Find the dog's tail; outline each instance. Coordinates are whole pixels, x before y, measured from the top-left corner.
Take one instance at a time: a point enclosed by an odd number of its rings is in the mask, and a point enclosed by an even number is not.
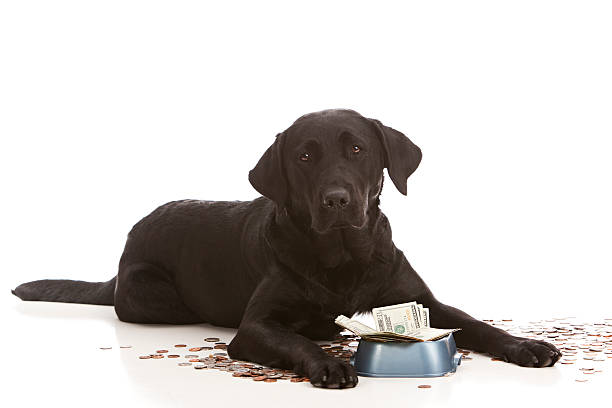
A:
[[[116,280],[116,276],[107,282],[89,282],[70,280],[39,280],[21,284],[11,292],[22,300],[89,304],[104,305],[113,305]]]

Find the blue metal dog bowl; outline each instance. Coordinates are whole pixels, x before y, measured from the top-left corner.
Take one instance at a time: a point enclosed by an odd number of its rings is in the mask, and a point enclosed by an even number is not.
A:
[[[462,355],[457,352],[456,345],[452,333],[438,340],[421,342],[374,342],[361,339],[356,352],[350,361],[360,376],[379,377],[436,377],[455,372],[461,361]]]

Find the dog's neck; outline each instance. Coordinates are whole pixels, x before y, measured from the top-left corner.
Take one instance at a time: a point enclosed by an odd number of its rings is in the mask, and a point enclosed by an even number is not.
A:
[[[348,228],[337,229],[321,234],[310,228],[310,221],[296,216],[286,209],[277,209],[272,228],[272,232],[276,242],[282,246],[281,253],[290,254],[292,259],[310,266],[315,260],[317,268],[330,269],[337,268],[349,262],[353,262],[366,268],[375,255],[377,247],[381,246],[386,247],[388,243],[379,242],[383,239],[391,236],[384,233],[389,227],[386,218],[379,208],[378,196],[367,211],[368,220],[366,225],[361,229]]]

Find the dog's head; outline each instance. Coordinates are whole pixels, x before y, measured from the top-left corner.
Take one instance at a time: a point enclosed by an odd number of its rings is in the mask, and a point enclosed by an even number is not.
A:
[[[421,161],[421,151],[405,135],[375,120],[366,118],[351,110],[326,110],[301,116],[285,131],[277,135],[275,142],[269,147],[249,175],[249,180],[256,190],[273,201],[281,208],[285,207],[291,215],[304,219],[317,233],[324,233],[332,229],[345,228],[361,229],[366,225],[368,209],[378,203],[378,197],[382,189],[383,169],[387,168],[390,177],[397,189],[403,194],[407,194],[407,179],[415,170]]]

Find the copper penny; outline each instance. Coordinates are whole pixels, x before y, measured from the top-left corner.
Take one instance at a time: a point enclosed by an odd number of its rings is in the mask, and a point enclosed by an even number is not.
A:
[[[265,376],[259,376],[253,377],[253,380],[256,381],[262,381],[267,379],[268,378],[264,375]]]
[[[158,350],[155,352],[159,354],[164,353],[168,353],[168,350],[163,349],[162,350]]]
[[[187,347],[187,345],[183,344],[177,344],[173,346],[179,348]]]
[[[149,359],[152,357],[148,355],[142,355],[138,357],[140,358],[138,359]]]
[[[419,385],[418,388],[425,389],[431,388],[431,385]]]
[[[171,358],[177,358],[181,356],[175,354],[171,354],[166,357]]]
[[[262,381],[269,383],[273,382],[277,382],[277,380],[275,380],[277,379],[267,378]]]

